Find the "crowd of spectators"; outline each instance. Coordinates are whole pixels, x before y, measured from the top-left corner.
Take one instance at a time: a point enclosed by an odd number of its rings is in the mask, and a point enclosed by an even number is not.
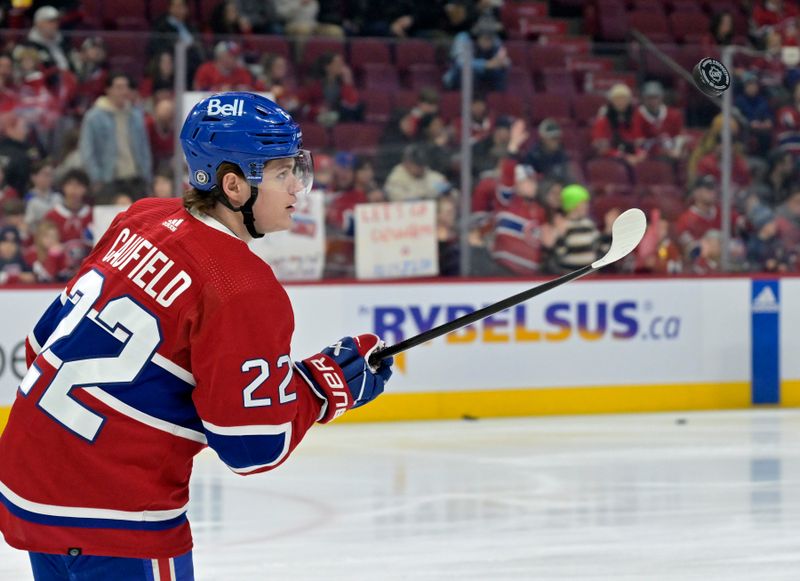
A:
[[[722,249],[720,196],[722,117],[710,115],[700,126],[686,126],[688,103],[677,80],[640,73],[631,83],[624,63],[607,87],[596,84],[602,75],[585,74],[577,84],[603,97],[585,124],[567,115],[542,116],[513,106],[520,86],[519,41],[546,46],[547,34],[508,29],[507,0],[400,1],[387,5],[359,0],[172,0],[147,3],[146,22],[133,24],[134,34],[147,36],[142,63],[119,54],[121,44],[96,28],[110,24],[77,1],[17,4],[2,10],[4,50],[0,55],[0,284],[64,281],[70,277],[92,245],[92,206],[100,204],[126,204],[145,196],[171,197],[174,193],[176,42],[185,43],[187,88],[198,91],[253,90],[268,93],[302,122],[311,143],[315,130],[325,133],[324,146],[314,147],[316,187],[326,195],[327,276],[353,276],[354,205],[387,201],[436,200],[441,275],[459,273],[459,221],[468,220],[472,276],[509,276],[561,273],[593,260],[607,249],[612,222],[625,207],[641,206],[650,214],[650,228],[637,254],[619,268],[627,272],[712,274],[720,271]],[[729,266],[738,271],[797,271],[800,248],[800,13],[793,2],[734,2],[711,15],[709,30],[693,41],[712,51],[737,42],[763,52],[736,60],[733,171],[734,203]],[[373,65],[363,54],[357,66],[339,49],[310,53],[310,38],[382,37],[395,43],[424,42],[436,62],[408,62],[402,75]],[[473,183],[471,215],[459,216],[462,123],[458,91],[464,67],[472,68],[474,88],[468,121]],[[347,124],[381,128],[375,143],[350,147],[329,137]],[[380,112],[373,108],[371,78],[399,93]],[[259,39],[288,39],[286,51],[259,48]],[[736,18],[749,14],[748,35],[736,36]],[[472,59],[465,61],[463,46],[472,40]],[[424,78],[405,91],[406,76]]]

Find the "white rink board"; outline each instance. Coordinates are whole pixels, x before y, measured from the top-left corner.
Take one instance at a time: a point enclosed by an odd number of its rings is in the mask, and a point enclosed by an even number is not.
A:
[[[750,380],[750,279],[736,279],[660,280],[594,280],[572,283],[530,301],[509,312],[477,324],[473,331],[461,331],[404,353],[404,372],[398,370],[391,380],[394,393],[560,387],[645,385],[745,381]],[[479,308],[528,288],[529,284],[492,282],[452,283],[439,281],[429,284],[360,284],[287,286],[295,310],[296,330],[292,356],[302,359],[344,335],[378,331],[382,320],[389,345],[421,331],[417,319],[436,325],[443,323],[449,308],[455,314],[459,307]],[[23,362],[17,361],[15,374],[8,363],[10,353],[24,354],[19,346],[39,316],[57,294],[56,289],[0,292],[3,323],[0,329],[0,346],[6,361],[0,376],[0,405],[12,403]],[[594,338],[578,329],[579,313],[584,313],[589,330],[599,331],[598,318],[606,313],[605,330]],[[405,318],[401,324],[389,325],[395,317]],[[516,316],[522,322],[520,335],[516,332]],[[790,296],[784,287],[782,297]]]
[[[798,355],[800,351],[800,335],[797,330],[800,325],[800,278],[782,278],[780,285],[780,305],[781,310],[780,329],[780,343],[781,347],[780,358],[780,376],[782,380],[800,380],[800,359]]]

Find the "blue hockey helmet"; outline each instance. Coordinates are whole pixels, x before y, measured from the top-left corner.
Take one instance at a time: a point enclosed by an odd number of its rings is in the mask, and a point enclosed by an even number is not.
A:
[[[244,205],[235,208],[224,193],[217,192],[218,200],[232,210],[243,214],[244,222],[250,235],[256,238],[264,235],[256,230],[253,208],[266,164],[273,159],[293,158],[295,162],[293,172],[298,181],[300,194],[310,191],[313,181],[313,162],[310,152],[301,148],[302,134],[298,125],[285,110],[266,97],[246,92],[227,92],[213,95],[202,100],[193,107],[183,125],[180,138],[190,172],[189,182],[196,189],[209,192],[216,189],[216,171],[223,162],[233,163],[239,167],[251,187],[251,196]]]
[[[251,186],[257,187],[261,181],[264,167],[269,160],[284,158],[298,158],[297,177],[301,179],[304,189],[310,189],[310,154],[301,149],[302,133],[299,126],[283,108],[267,98],[257,94],[245,92],[228,92],[213,95],[202,100],[193,107],[185,121],[181,131],[180,138],[190,171],[189,181],[191,186],[203,191],[211,191],[216,185],[216,170],[222,162],[229,162],[238,166]]]

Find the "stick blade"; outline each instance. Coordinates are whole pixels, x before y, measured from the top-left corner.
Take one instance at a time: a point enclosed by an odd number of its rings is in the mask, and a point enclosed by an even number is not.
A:
[[[612,226],[612,239],[611,246],[606,255],[592,264],[592,269],[599,269],[623,258],[633,251],[644,236],[647,226],[647,221],[644,212],[636,207],[622,213],[614,222]]]

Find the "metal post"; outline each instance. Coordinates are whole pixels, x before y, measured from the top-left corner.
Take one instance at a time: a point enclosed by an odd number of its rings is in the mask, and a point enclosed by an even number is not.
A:
[[[723,272],[727,272],[730,268],[731,220],[731,213],[733,200],[732,183],[732,98],[733,90],[727,90],[723,95],[722,104],[722,113],[723,117],[722,132],[721,171],[722,180],[721,215],[722,237],[721,268]],[[722,63],[729,71],[733,70],[732,64],[734,47],[729,46],[722,49]]]
[[[473,50],[472,41],[468,40],[462,44],[461,61],[461,116],[462,125],[461,129],[460,200],[460,276],[468,276],[471,266],[469,241],[472,189],[471,122],[471,107],[473,95],[473,72],[472,68]]]
[[[172,162],[173,168],[173,194],[180,198],[183,194],[183,186],[184,162],[180,140],[180,132],[186,113],[183,109],[184,94],[187,88],[187,51],[190,44],[182,40],[178,40],[175,45],[174,52],[174,76],[175,112],[175,127],[174,150]]]

